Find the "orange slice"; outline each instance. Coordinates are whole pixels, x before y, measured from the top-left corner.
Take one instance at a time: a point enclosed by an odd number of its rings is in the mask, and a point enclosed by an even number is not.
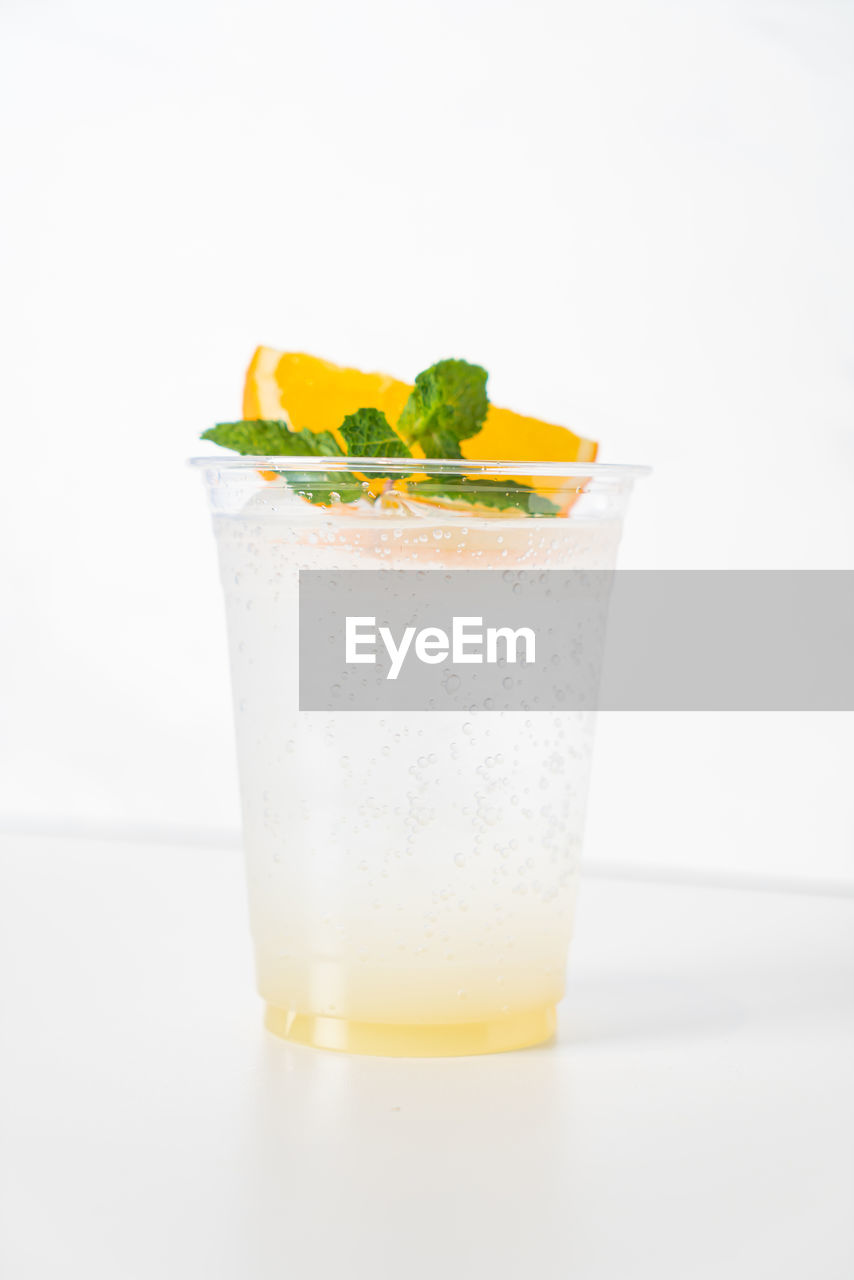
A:
[[[460,442],[462,456],[472,461],[479,459],[562,462],[594,462],[598,451],[598,443],[575,434],[565,427],[521,415],[511,410],[491,405],[484,425],[476,435]],[[551,478],[517,475],[511,478],[518,483],[528,485],[544,497],[558,504],[564,515],[569,511],[584,484],[584,477],[573,478],[559,477]]]
[[[247,371],[243,401],[244,419],[286,419],[293,430],[331,431],[343,448],[338,431],[345,416],[367,405],[383,410],[390,424],[395,425],[413,387],[382,373],[366,373],[301,353],[286,353],[264,346],[257,348]],[[461,442],[462,456],[469,460],[529,460],[562,462],[594,462],[598,445],[560,426],[491,405],[484,425],[476,435]],[[576,499],[585,478],[550,480],[524,475],[511,477],[517,482],[528,485],[558,504],[565,513]]]
[[[265,347],[258,347],[247,371],[243,401],[243,415],[245,420],[285,418],[293,430],[332,431],[343,448],[343,442],[337,433],[345,417],[361,408],[370,406],[383,410],[391,425],[396,422],[412,390],[411,386],[380,373],[365,373],[301,353],[284,353]]]

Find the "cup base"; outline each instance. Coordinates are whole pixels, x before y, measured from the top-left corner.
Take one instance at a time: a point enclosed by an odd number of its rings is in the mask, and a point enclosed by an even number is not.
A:
[[[442,1057],[487,1054],[526,1048],[543,1043],[553,1036],[556,1026],[556,1007],[549,1005],[503,1018],[483,1022],[431,1024],[375,1023],[285,1010],[267,1004],[264,1022],[267,1029],[277,1036],[291,1042],[329,1050],[376,1056],[407,1057]]]

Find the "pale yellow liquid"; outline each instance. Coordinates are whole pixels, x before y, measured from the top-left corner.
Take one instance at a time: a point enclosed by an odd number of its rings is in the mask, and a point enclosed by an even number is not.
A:
[[[483,1022],[437,1023],[362,1022],[287,1011],[268,1004],[265,1017],[266,1027],[280,1038],[315,1047],[370,1055],[393,1056],[457,1056],[509,1051],[533,1046],[552,1038],[556,1025],[556,1010],[553,1005]]]

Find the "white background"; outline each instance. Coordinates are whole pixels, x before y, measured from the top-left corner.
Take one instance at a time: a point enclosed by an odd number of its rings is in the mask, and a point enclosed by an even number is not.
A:
[[[224,629],[211,538],[198,481],[182,464],[207,424],[238,413],[244,365],[259,341],[409,377],[439,357],[456,354],[488,366],[494,401],[570,424],[601,439],[603,460],[653,463],[630,518],[622,564],[634,567],[854,567],[854,253],[850,229],[854,222],[854,5],[822,0],[561,3],[557,0],[318,3],[152,0],[144,6],[7,0],[0,12],[0,91],[5,129],[2,169],[3,407],[0,824],[230,834],[238,825]],[[588,839],[591,860],[678,870],[854,880],[851,716],[691,717],[602,717]]]

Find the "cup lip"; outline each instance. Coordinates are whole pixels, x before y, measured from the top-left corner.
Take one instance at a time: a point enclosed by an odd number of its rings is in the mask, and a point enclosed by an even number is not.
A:
[[[379,473],[405,476],[421,473],[444,475],[449,473],[483,477],[498,476],[510,477],[521,475],[546,478],[579,477],[589,480],[635,479],[649,475],[652,469],[649,465],[573,461],[569,462],[511,459],[457,459],[364,457],[348,455],[323,456],[210,454],[189,458],[189,465],[201,469],[323,473],[356,471],[367,475]]]

